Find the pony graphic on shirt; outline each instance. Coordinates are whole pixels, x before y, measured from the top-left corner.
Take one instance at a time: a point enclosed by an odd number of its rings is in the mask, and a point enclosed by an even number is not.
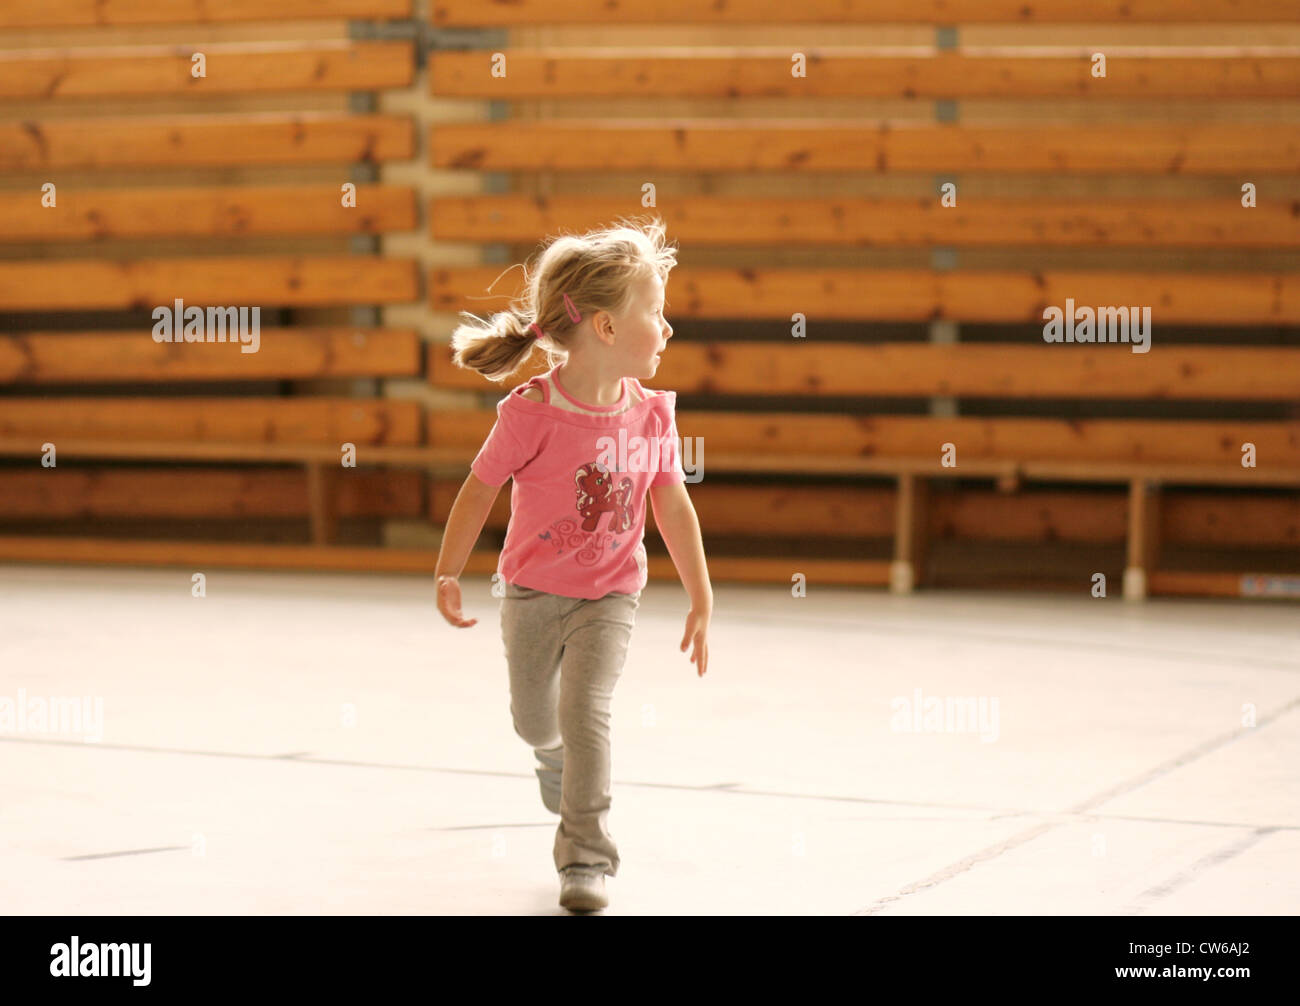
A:
[[[606,549],[617,550],[620,545],[616,535],[630,530],[634,524],[633,481],[625,476],[617,485],[612,472],[598,460],[579,466],[575,473],[576,509],[583,519],[582,524],[570,516],[560,519],[538,537],[553,543],[559,555],[570,549],[579,565],[590,566],[599,562]],[[606,531],[598,530],[606,512],[610,515]],[[639,551],[636,557],[639,569],[644,567],[643,553]]]
[[[609,530],[617,533],[631,529],[634,519],[632,500],[633,484],[632,479],[624,477],[616,488],[613,476],[606,466],[597,461],[578,467],[575,476],[578,510],[585,519],[581,528],[586,531],[595,531],[599,525],[603,514],[607,512],[611,514]]]

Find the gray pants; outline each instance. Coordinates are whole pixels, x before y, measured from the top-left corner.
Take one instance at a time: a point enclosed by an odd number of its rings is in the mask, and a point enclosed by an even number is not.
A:
[[[606,824],[611,802],[611,705],[614,687],[623,670],[641,594],[610,593],[597,600],[573,598],[507,583],[501,609],[502,634],[509,671],[513,723],[515,731],[545,764],[563,758],[561,817],[553,848],[556,870],[581,865],[615,877],[619,864],[618,850]]]

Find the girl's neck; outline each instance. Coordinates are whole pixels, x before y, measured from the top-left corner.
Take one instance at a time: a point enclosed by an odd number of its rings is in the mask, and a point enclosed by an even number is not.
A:
[[[596,368],[583,367],[580,362],[570,358],[555,369],[554,378],[568,395],[581,403],[601,407],[607,407],[617,404],[623,395],[623,380],[622,375],[599,372]]]

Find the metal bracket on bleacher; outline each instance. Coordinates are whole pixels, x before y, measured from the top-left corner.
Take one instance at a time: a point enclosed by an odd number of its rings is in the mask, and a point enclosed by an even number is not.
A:
[[[930,322],[928,335],[930,343],[941,344],[957,343],[959,337],[959,325],[949,319]],[[949,271],[957,268],[958,260],[957,249],[948,247],[936,247],[931,249],[931,268],[938,271]],[[936,26],[934,42],[935,48],[941,51],[956,50],[959,46],[959,28],[954,25]],[[937,99],[934,104],[935,121],[943,123],[954,123],[959,120],[960,112],[958,101],[951,99]],[[930,415],[952,417],[957,415],[957,399],[952,396],[931,396],[929,404]],[[941,177],[935,179],[935,189],[938,194],[946,182],[956,182],[955,176]]]
[[[435,49],[503,49],[507,46],[509,37],[507,30],[486,28],[448,28],[436,26],[424,19],[405,19],[386,21],[349,21],[349,34],[352,39],[370,41],[410,41],[414,43],[414,53],[417,69],[427,66],[428,54]]]

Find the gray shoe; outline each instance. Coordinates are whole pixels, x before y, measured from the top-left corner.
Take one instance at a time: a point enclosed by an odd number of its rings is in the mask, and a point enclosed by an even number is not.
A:
[[[560,814],[563,760],[563,746],[555,749],[536,749],[535,753],[542,766],[535,769],[539,782],[543,804],[551,813]]]
[[[579,867],[569,867],[561,872],[561,890],[559,904],[563,907],[573,911],[592,911],[602,909],[608,906],[609,902],[604,883],[605,873],[602,871]]]

